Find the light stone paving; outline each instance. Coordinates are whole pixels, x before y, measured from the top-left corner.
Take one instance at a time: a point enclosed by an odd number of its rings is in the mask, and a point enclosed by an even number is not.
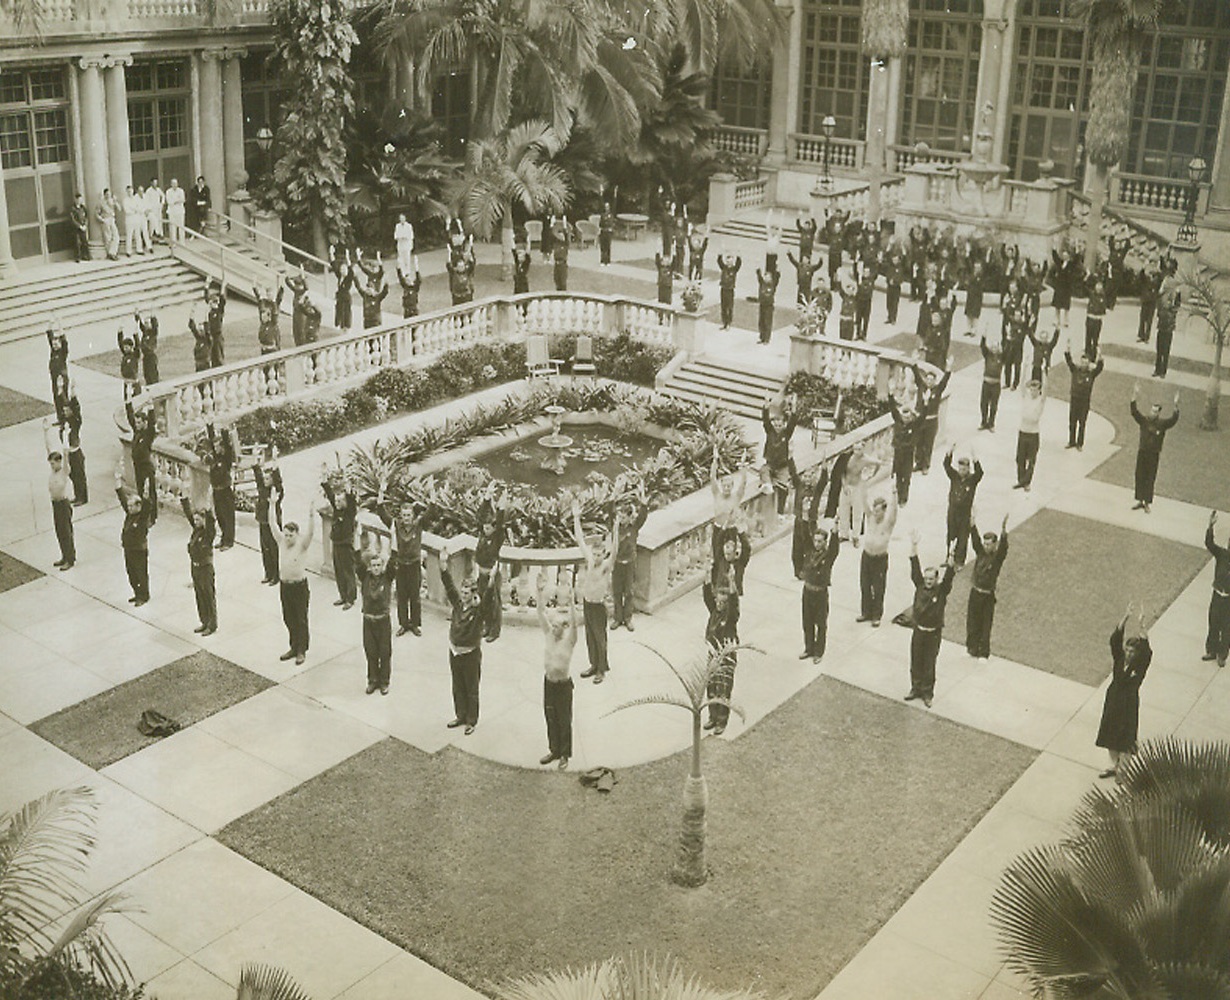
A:
[[[187,575],[186,526],[174,512],[165,513],[151,533],[151,602],[140,610],[127,605],[111,470],[116,379],[73,366],[85,412],[92,504],[75,512],[80,563],[68,574],[57,574],[38,422],[0,430],[0,455],[9,465],[0,488],[0,546],[50,575],[0,595],[0,809],[8,810],[52,788],[85,784],[99,790],[101,823],[89,888],[122,887],[142,909],[126,915],[115,933],[138,975],[161,1000],[232,997],[241,964],[264,960],[287,968],[314,997],[380,1000],[419,991],[434,997],[474,996],[472,991],[222,846],[209,836],[226,823],[389,735],[432,753],[449,744],[512,766],[534,766],[545,741],[541,709],[541,640],[535,629],[508,627],[497,644],[485,647],[482,722],[469,739],[442,725],[451,714],[445,632],[440,611],[427,610],[423,637],[395,639],[393,688],[387,698],[365,696],[358,616],[332,607],[332,581],[312,578],[312,649],[302,669],[276,660],[285,645],[275,588],[263,587],[252,518],[241,516],[238,546],[218,556],[220,631],[206,640],[191,632],[197,622]],[[1055,838],[1104,760],[1093,744],[1104,691],[996,657],[981,666],[947,640],[940,654],[935,713],[1039,750],[1039,758],[824,991],[823,998],[1023,996],[1002,966],[985,910],[1003,865],[1022,849]],[[1066,404],[1048,402],[1034,491],[1011,491],[1018,401],[1006,393],[996,435],[971,433],[981,372],[977,365],[956,375],[932,475],[917,478],[892,546],[887,609],[909,604],[908,536],[915,526],[924,532],[923,558],[940,558],[947,482],[938,464],[947,443],[974,444],[986,470],[977,508],[984,522],[1018,524],[1043,506],[1193,545],[1201,544],[1206,511],[1160,497],[1150,517],[1131,513],[1128,492],[1086,477],[1117,448],[1109,421],[1092,416],[1084,452],[1066,451]],[[896,700],[908,686],[908,632],[857,624],[857,552],[845,551],[835,566],[828,654],[820,665],[798,660],[798,592],[784,539],[756,556],[748,568],[741,635],[767,651],[741,660],[735,695],[749,715],[746,726],[735,718],[723,739],[736,739],[821,673]],[[276,686],[95,773],[23,728],[44,715],[168,663],[201,647],[273,680]],[[670,691],[674,679],[637,641],[680,659],[696,652],[705,616],[695,592],[611,638],[612,672],[606,685],[577,687],[574,771],[597,764],[621,768],[675,753],[689,744],[686,717],[665,707],[607,715],[616,704],[647,691]],[[1205,566],[1150,632],[1157,652],[1141,701],[1141,739],[1172,732],[1197,739],[1230,735],[1230,680],[1212,664],[1200,663],[1212,566]],[[786,373],[789,331],[778,330],[770,347],[758,347],[749,331],[710,331],[709,352],[727,363]],[[0,347],[0,382],[47,399],[45,343],[26,341]],[[315,454],[289,459],[287,518],[298,514],[320,461]],[[1107,323],[1106,339],[1127,344],[1135,332],[1135,309],[1123,304]],[[740,293],[750,291],[763,245],[737,240],[744,260]],[[1179,337],[1175,353],[1204,359],[1210,352],[1202,339]],[[615,244],[623,259],[652,255],[653,243]],[[883,302],[877,297],[872,338],[896,333],[879,323]],[[100,332],[83,331],[72,347],[77,357]],[[616,264],[611,271],[645,279],[651,272]],[[913,308],[904,302],[899,329],[913,329]],[[1202,387],[1204,379],[1173,374],[1170,382]],[[1132,373],[1132,362],[1108,360],[1108,368]],[[716,302],[716,281],[706,281],[706,297]],[[584,286],[582,253],[574,285]],[[778,302],[793,293],[787,276]]]

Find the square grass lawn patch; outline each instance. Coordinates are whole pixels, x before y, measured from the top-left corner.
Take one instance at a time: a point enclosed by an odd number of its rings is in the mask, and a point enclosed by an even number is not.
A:
[[[154,709],[179,722],[184,728],[273,686],[271,681],[206,651],[199,651],[62,710],[31,725],[31,730],[91,767],[100,769],[157,741],[157,737],[145,737],[136,726],[145,709]]]
[[[1230,490],[1230,423],[1223,414],[1221,431],[1203,431],[1198,427],[1204,408],[1204,391],[1182,388],[1180,392],[1180,421],[1166,434],[1155,489],[1156,495],[1176,499],[1205,508],[1225,508]],[[1138,379],[1121,373],[1104,371],[1094,384],[1092,409],[1111,421],[1115,428],[1114,442],[1121,449],[1091,473],[1094,479],[1133,490],[1139,430],[1131,416],[1129,406],[1133,384],[1140,382],[1139,408],[1145,413],[1152,402],[1161,403],[1165,415],[1170,414],[1176,385],[1153,379]],[[1067,401],[1070,384],[1069,373],[1061,358],[1052,371],[1055,375],[1050,396]],[[1203,526],[1193,536],[1193,544],[1202,544]]]
[[[1095,687],[1111,672],[1108,637],[1121,618],[1129,599],[1146,606],[1150,626],[1163,613],[1210,559],[1204,549],[1044,508],[1010,533],[1010,548],[999,580],[991,647],[995,655]],[[958,575],[948,604],[944,635],[954,642],[965,644],[969,586],[972,565],[972,559]]]
[[[681,820],[681,796],[690,753],[622,771],[609,796],[582,788],[574,773],[509,769],[450,747],[433,757],[388,738],[227,826],[217,839],[450,974],[477,987],[512,976],[590,963],[624,951],[669,951],[718,989],[751,986],[777,996],[814,997],[932,871],[1035,758],[1034,751],[821,676],[737,741],[706,740],[704,766],[709,788],[708,853],[712,876],[702,889],[683,889],[669,881]]]
[[[55,412],[53,405],[4,386],[0,386],[0,429],[30,420],[42,418]]]
[[[193,353],[194,339],[187,327],[185,317],[183,329],[173,329],[165,323],[160,329],[158,345],[159,376],[163,381],[195,373]],[[226,320],[224,332],[226,363],[251,359],[260,355],[258,336],[259,320],[246,317]],[[102,352],[73,359],[75,363],[110,376],[120,378],[120,352],[113,348]],[[289,318],[282,317],[283,346],[292,346]],[[321,340],[337,335],[333,330],[322,326]],[[332,310],[328,309],[326,320],[332,320]]]
[[[954,336],[950,344],[949,360],[953,371],[959,371],[980,360],[981,356],[979,345],[975,341]],[[903,331],[887,339],[877,342],[877,346],[897,350],[909,356],[913,355],[920,347],[920,340],[913,332]],[[954,320],[954,326],[960,326],[962,320]],[[873,315],[872,324],[876,322],[877,317]]]
[[[38,579],[46,574],[41,571],[4,552],[0,551],[0,594]]]

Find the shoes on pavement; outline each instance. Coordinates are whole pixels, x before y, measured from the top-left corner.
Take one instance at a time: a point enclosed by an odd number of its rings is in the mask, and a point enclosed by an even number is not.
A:
[[[605,674],[603,673],[596,673],[593,678],[593,682],[595,685],[603,683]]]
[[[905,701],[909,701],[916,700],[921,697],[919,693],[915,690],[911,690],[904,698]]]
[[[565,756],[560,757],[557,765],[558,769],[563,770],[567,768],[569,763],[569,758]]]
[[[474,732],[476,728],[474,724],[470,724],[465,726],[464,731],[464,735],[468,736]]]
[[[294,661],[297,666],[302,665],[305,661],[305,655],[301,653],[296,655]]]
[[[926,696],[922,699],[925,707],[929,709],[932,707],[933,700],[931,696]]]
[[[389,691],[388,685],[385,685],[380,688],[380,694],[383,696],[387,696]]]
[[[1115,768],[1109,768],[1099,773],[1098,777],[1101,779],[1106,779],[1115,777],[1117,772]]]
[[[288,650],[279,657],[279,661],[288,661],[294,659],[296,654],[292,650]]]
[[[464,722],[460,718],[455,718],[446,724],[447,728],[457,728],[463,726]]]
[[[549,753],[541,758],[540,759],[540,765],[546,766],[561,758],[553,753]]]
[[[378,685],[369,682],[366,687],[365,692],[366,695],[370,695],[376,691]]]

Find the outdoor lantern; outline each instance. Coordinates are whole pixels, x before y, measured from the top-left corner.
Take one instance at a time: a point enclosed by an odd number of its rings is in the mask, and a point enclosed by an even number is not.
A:
[[[823,132],[826,138],[831,139],[834,134],[836,126],[836,119],[831,115],[826,115],[821,124]]]
[[[274,139],[274,135],[271,129],[267,125],[263,125],[258,131],[256,135],[256,142],[261,151],[267,153],[270,149]]]
[[[1199,184],[1202,180],[1207,167],[1206,161],[1201,157],[1197,156],[1190,161],[1188,167],[1189,178],[1193,184]]]

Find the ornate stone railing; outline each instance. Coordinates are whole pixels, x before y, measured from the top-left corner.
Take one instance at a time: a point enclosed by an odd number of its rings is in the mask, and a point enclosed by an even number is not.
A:
[[[865,153],[865,142],[843,138],[834,138],[830,140],[823,136],[793,133],[788,136],[787,156],[792,162],[820,165],[824,163],[826,146],[828,150],[828,162],[830,169],[835,171],[852,172],[862,170]]]
[[[736,211],[763,206],[767,203],[768,179],[763,177],[749,180],[739,181],[735,184],[734,197],[734,207]]]
[[[878,398],[885,399],[891,394],[899,395],[910,390],[914,385],[913,371],[918,362],[902,352],[861,341],[850,341],[827,337],[810,337],[796,333],[791,336],[790,372],[803,371],[820,376],[844,390],[856,387],[875,387]]]
[[[892,177],[881,181],[881,202],[882,210],[886,212],[894,210],[901,204],[904,192],[904,177]]]
[[[210,422],[226,423],[269,402],[303,398],[322,389],[353,384],[383,367],[412,365],[451,350],[486,341],[523,339],[528,333],[614,335],[624,331],[650,343],[699,353],[697,317],[665,305],[615,296],[554,292],[492,298],[316,343],[288,349],[163,382],[147,389],[162,436],[178,442],[192,437]]]
[[[889,146],[889,161],[891,169],[895,172],[902,173],[908,168],[920,164],[932,163],[943,164],[952,164],[967,159],[968,153],[932,149],[923,145],[909,146],[894,144]]]
[[[816,220],[822,220],[835,210],[843,211],[857,217],[865,217],[870,205],[870,182],[852,182],[843,180],[835,182],[830,188],[818,185],[813,189],[810,196],[812,215]]]
[[[57,36],[76,35],[120,34],[131,30],[154,31],[237,25],[268,24],[268,0],[218,0],[215,4],[202,0],[43,0],[37,19],[37,32],[34,21],[25,21],[19,31],[8,10],[0,14],[0,49],[7,43],[25,44],[42,34],[44,42],[54,42]]]
[[[713,131],[711,140],[715,149],[744,156],[763,157],[767,151],[768,130],[724,125]]]
[[[1143,175],[1114,172],[1111,177],[1108,200],[1111,204],[1124,209],[1136,210],[1141,209],[1163,216],[1181,216],[1185,213],[1190,192],[1190,183],[1184,179],[1161,178]],[[1211,185],[1201,184],[1197,198],[1197,212],[1201,211],[1202,204],[1206,206]]]

